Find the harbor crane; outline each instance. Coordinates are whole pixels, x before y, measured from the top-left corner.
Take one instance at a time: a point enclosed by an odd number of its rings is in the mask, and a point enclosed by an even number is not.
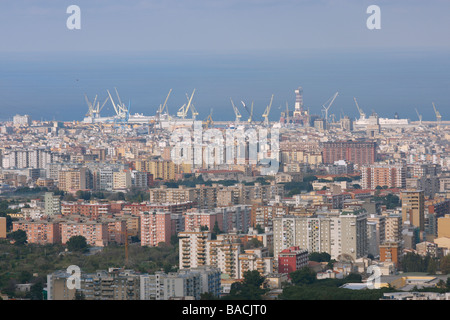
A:
[[[164,112],[165,109],[168,116],[169,114],[167,104],[168,99],[172,91],[172,89],[170,89],[168,94],[165,100],[163,105],[160,105],[160,106],[157,112],[160,117]]]
[[[234,112],[236,117],[235,120],[236,123],[239,123],[242,116],[238,109],[235,105],[232,99],[230,97],[230,99],[233,109]]]
[[[363,111],[359,106],[355,97],[354,96],[354,100],[357,108],[360,115],[360,119],[365,119],[366,117],[365,113]]]
[[[213,110],[211,107],[210,113],[204,122],[204,128],[207,129],[211,127],[213,127],[214,122],[213,121],[212,116]]]
[[[266,108],[262,116],[264,119],[264,123],[267,127],[269,124],[269,116],[273,101],[273,99],[274,95],[272,93],[271,99],[269,104]]]
[[[440,113],[437,109],[434,103],[434,101],[432,104],[433,106],[436,117],[436,119],[439,127],[441,125],[442,117]]]
[[[330,108],[334,102],[339,93],[337,91],[335,94],[322,105],[322,107],[325,113],[325,122],[328,123],[328,112]],[[329,102],[328,106],[325,106],[326,102],[327,103]]]
[[[419,113],[416,107],[415,109],[416,113],[419,119],[419,124],[421,127],[422,123],[422,115],[420,114]]]
[[[197,115],[199,115],[199,114],[195,107],[193,103],[191,103],[191,107],[190,108],[192,115],[192,119],[195,120]],[[188,95],[186,93],[186,97],[189,102],[189,98],[190,99]]]
[[[172,89],[170,89],[168,94],[165,100],[163,105],[160,105],[159,109],[157,111],[157,118],[161,129],[162,125],[161,120],[161,117],[164,112],[165,109],[166,111],[167,117],[169,120],[169,113],[168,109],[167,104],[168,99],[172,91]]]
[[[115,87],[115,91],[118,99],[118,104],[115,103],[113,97],[112,99],[111,93],[107,89],[108,95],[109,97],[116,113],[116,120],[123,122],[125,122],[128,120],[129,114],[130,105],[127,107],[121,100],[118,92],[116,88]]]
[[[100,111],[102,110],[109,98],[108,96],[100,108],[100,102],[96,100],[98,96],[96,95],[93,101],[94,102],[90,102],[86,94],[85,95],[85,99],[89,109],[88,114],[87,112],[86,117],[98,118],[100,115]]]
[[[183,118],[181,119],[185,119],[189,110],[191,106],[193,97],[195,92],[195,89],[194,89],[189,99],[188,98],[188,102],[187,106],[185,103],[179,110],[178,109],[177,116]]]
[[[241,103],[242,103],[245,110],[249,113],[249,117],[247,121],[249,124],[252,123],[253,119],[253,110],[254,104],[253,100],[250,108],[250,110],[248,110],[247,106],[242,100]]]

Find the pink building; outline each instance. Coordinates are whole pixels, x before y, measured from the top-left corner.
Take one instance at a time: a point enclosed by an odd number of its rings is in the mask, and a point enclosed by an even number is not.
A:
[[[112,220],[112,219],[108,221],[108,243],[111,242],[115,242],[118,244],[124,244],[126,240],[127,230],[127,224],[126,220]]]
[[[146,212],[140,213],[141,225],[141,246],[157,246],[160,242],[169,243],[172,235],[176,233],[172,228],[171,213],[167,212],[157,212],[155,211],[151,213]]]
[[[108,222],[99,222],[90,220],[80,221],[67,221],[61,222],[61,243],[65,245],[71,237],[80,235],[86,238],[87,244],[94,246],[107,246],[109,237],[108,230]]]
[[[218,223],[219,229],[223,231],[223,213],[219,212],[197,211],[188,212],[184,213],[185,223],[185,231],[194,231],[198,228],[207,226],[208,230],[212,232],[214,228],[216,222]]]
[[[28,243],[45,244],[52,244],[60,242],[60,231],[59,224],[56,222],[43,220],[31,221],[25,220],[21,220],[13,223],[13,231],[21,230],[25,231],[27,235],[27,239]]]

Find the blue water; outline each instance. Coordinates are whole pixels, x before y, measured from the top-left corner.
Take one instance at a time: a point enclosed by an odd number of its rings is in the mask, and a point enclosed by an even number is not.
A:
[[[304,103],[311,113],[320,114],[322,105],[336,92],[340,93],[329,112],[338,118],[343,113],[355,118],[359,115],[352,97],[356,97],[361,108],[368,114],[375,110],[381,117],[393,117],[396,111],[401,117],[417,120],[416,107],[423,116],[423,120],[435,120],[432,103],[436,104],[444,120],[450,120],[450,52],[402,51],[362,51],[352,50],[335,52],[329,50],[292,53],[285,52],[224,54],[188,53],[0,53],[0,120],[10,119],[16,114],[29,114],[36,120],[82,120],[88,109],[84,99],[85,92],[91,100],[97,93],[102,103],[107,96],[107,88],[112,92],[116,86],[124,103],[131,101],[131,113],[154,115],[158,106],[163,103],[169,90],[173,90],[168,102],[169,111],[173,114],[186,102],[186,93],[190,95],[195,87],[194,105],[199,112],[198,120],[206,118],[212,108],[214,120],[233,120],[234,116],[230,101],[231,97],[240,109],[244,119],[248,116],[239,101],[244,100],[249,105],[254,100],[255,116],[261,116],[274,93],[271,120],[278,119],[287,103],[292,110],[295,99],[294,90],[301,85],[304,91]],[[113,106],[108,102],[102,111],[103,116],[113,115]]]

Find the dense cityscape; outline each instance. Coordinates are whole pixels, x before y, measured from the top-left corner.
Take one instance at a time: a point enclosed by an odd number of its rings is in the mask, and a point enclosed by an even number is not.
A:
[[[171,89],[153,115],[130,114],[128,105],[122,102],[118,90],[107,91],[103,99],[85,96],[87,113],[83,119],[68,121],[39,121],[21,113],[0,124],[0,298],[4,300],[319,300],[327,299],[366,300],[450,300],[450,129],[434,103],[430,102],[429,113],[435,116],[436,121],[422,121],[422,115],[417,112],[418,120],[379,117],[374,110],[369,116],[354,98],[360,118],[354,119],[333,109],[333,103],[339,96],[338,91],[321,107],[322,114],[312,114],[303,104],[303,88],[292,89],[292,99],[281,112],[272,110],[273,94],[262,114],[257,114],[251,102],[230,100],[230,112],[235,114],[235,121],[217,121],[212,113],[201,120],[195,106],[195,89],[186,96],[186,103],[173,114],[169,113]],[[114,108],[115,115],[107,117],[100,115],[106,103]]]

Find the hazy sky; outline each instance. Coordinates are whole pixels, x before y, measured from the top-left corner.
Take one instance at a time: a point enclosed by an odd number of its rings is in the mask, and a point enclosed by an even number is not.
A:
[[[333,107],[333,112],[355,114],[354,95],[369,114],[373,108],[382,116],[393,116],[394,111],[416,119],[415,107],[419,109],[425,119],[434,119],[431,102],[436,102],[445,120],[450,114],[450,38],[450,0],[385,0],[377,1],[355,0],[147,0],[0,0],[0,119],[10,118],[16,113],[30,113],[35,118],[82,119],[86,111],[84,92],[92,98],[98,93],[103,100],[107,91],[117,86],[124,99],[133,101],[132,111],[153,114],[171,87],[173,91],[170,101],[171,110],[175,110],[185,102],[185,94],[196,88],[195,104],[204,119],[213,107],[215,116],[229,119],[234,118],[229,99],[253,101],[261,114],[273,94],[276,108],[272,115],[275,120],[286,103],[293,104],[295,87],[302,86],[304,90],[304,102],[315,112],[320,112],[321,105],[338,90],[340,94]],[[74,4],[81,8],[81,30],[70,30],[65,26],[69,15],[65,9]],[[371,4],[381,8],[381,30],[369,30],[365,24],[370,15],[366,11]]]
[[[296,51],[311,48],[331,49],[370,48],[449,48],[448,32],[450,28],[450,0],[390,0],[376,1],[352,0],[138,0],[0,0],[0,29],[1,51],[104,51],[122,51],[155,50],[160,51],[187,50],[215,52],[237,52],[252,50]],[[81,9],[81,30],[70,30],[66,29],[67,7],[76,3]],[[381,30],[367,30],[366,21],[369,16],[366,12],[367,7],[374,4],[381,8]]]

